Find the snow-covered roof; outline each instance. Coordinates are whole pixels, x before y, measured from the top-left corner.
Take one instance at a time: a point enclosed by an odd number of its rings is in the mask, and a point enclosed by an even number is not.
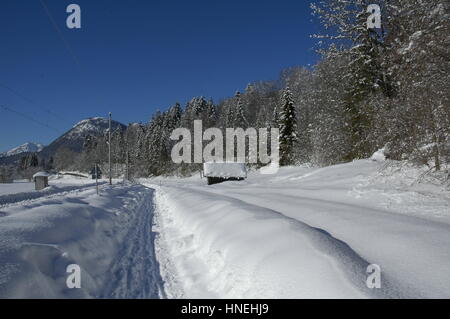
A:
[[[204,176],[207,177],[235,178],[247,178],[247,173],[245,164],[241,163],[236,163],[232,162],[226,163],[204,163]]]
[[[45,172],[39,172],[35,174],[34,173],[33,178],[40,177],[49,177],[50,175],[49,173]]]

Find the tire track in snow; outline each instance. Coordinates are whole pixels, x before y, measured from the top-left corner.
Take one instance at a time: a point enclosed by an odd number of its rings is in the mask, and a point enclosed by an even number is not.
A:
[[[342,272],[353,286],[372,298],[421,298],[420,294],[389,276],[384,273],[382,289],[369,289],[366,285],[367,274],[366,272],[367,268],[371,263],[358,254],[351,246],[344,241],[337,238],[332,235],[326,230],[312,226],[304,222],[286,215],[282,212],[243,199],[238,195],[227,195],[214,191],[210,191],[198,188],[192,189],[191,187],[190,191],[216,196],[219,199],[237,203],[241,207],[257,208],[263,211],[269,211],[283,218],[309,237],[312,245],[316,247],[318,251],[334,260],[334,265],[338,271]],[[169,186],[172,188],[187,189],[182,186]]]
[[[156,260],[155,247],[155,234],[152,229],[154,213],[154,205],[153,200],[154,190],[151,190],[151,201],[143,200],[141,204],[137,209],[137,215],[127,234],[119,251],[118,256],[110,268],[109,283],[101,295],[101,298],[142,299],[152,299],[165,298],[162,278],[160,274],[158,261]]]

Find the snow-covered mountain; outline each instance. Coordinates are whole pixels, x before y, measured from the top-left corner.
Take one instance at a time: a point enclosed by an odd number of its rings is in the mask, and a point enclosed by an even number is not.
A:
[[[62,137],[72,139],[77,139],[80,137],[84,137],[88,135],[93,135],[98,136],[107,133],[109,125],[108,119],[102,118],[96,117],[98,118],[92,118],[83,120],[73,126],[73,128]],[[116,130],[116,129],[121,126],[125,129],[124,125],[116,121],[112,121],[112,130]]]
[[[4,153],[0,153],[0,165],[10,165],[17,164],[23,154],[31,152],[37,152],[40,159],[48,159],[54,156],[59,149],[64,148],[81,153],[86,136],[101,136],[106,134],[109,126],[108,119],[96,117],[83,120],[75,125],[71,129],[47,146],[42,146],[41,144],[31,143],[25,144],[13,150]],[[125,131],[127,127],[123,124],[116,121],[112,121],[112,131],[119,130]]]
[[[108,120],[109,119],[97,117],[83,120],[73,126],[73,128],[68,131],[42,150],[39,155],[43,158],[48,158],[54,155],[59,148],[66,148],[76,152],[81,152],[85,138],[88,136],[101,136],[107,133],[109,125]],[[118,129],[124,131],[127,127],[123,124],[116,121],[112,121],[112,132]]]
[[[6,157],[20,154],[25,153],[36,152],[40,152],[44,147],[45,146],[39,143],[28,142],[24,144],[3,153],[0,153],[0,157]]]

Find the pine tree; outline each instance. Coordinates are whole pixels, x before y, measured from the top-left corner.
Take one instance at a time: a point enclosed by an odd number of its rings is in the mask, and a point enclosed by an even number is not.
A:
[[[350,119],[347,128],[351,137],[350,143],[353,149],[346,155],[346,160],[370,156],[376,147],[371,143],[369,136],[374,127],[374,111],[367,102],[372,96],[379,94],[389,97],[393,95],[393,90],[390,77],[383,63],[383,58],[385,54],[385,27],[383,23],[381,30],[367,29],[367,20],[369,16],[367,9],[372,2],[367,0],[322,0],[312,5],[313,12],[318,16],[321,23],[328,33],[314,36],[323,39],[332,40],[328,48],[319,50],[325,60],[338,58],[347,59],[350,63],[341,71],[346,84],[344,97],[345,111]]]
[[[397,94],[389,104],[389,109],[384,111],[384,118],[379,119],[384,129],[377,134],[384,137],[383,142],[390,144],[394,159],[402,159],[406,158],[417,163],[428,165],[438,171],[449,160],[450,118],[449,104],[450,98],[449,81],[450,65],[448,58],[450,54],[450,47],[448,43],[448,28],[450,16],[450,4],[444,0],[413,0],[409,1],[391,0],[388,4],[389,22],[388,29],[393,30],[388,37],[388,50],[385,63],[397,86]]]
[[[248,122],[246,117],[243,103],[242,99],[241,94],[238,90],[235,96],[235,107],[232,115],[233,117],[233,127],[237,128],[241,128],[245,129],[248,128]]]
[[[217,115],[216,108],[213,101],[211,99],[207,102],[206,109],[206,114],[205,119],[203,125],[205,128],[214,127],[217,121]]]
[[[33,153],[30,158],[30,162],[29,167],[37,167],[39,166],[39,162],[38,157],[36,153]]]
[[[285,166],[294,164],[295,159],[294,156],[294,150],[295,144],[297,140],[297,121],[294,103],[290,89],[286,88],[283,93],[282,98],[281,110],[279,126],[280,126],[280,165]]]
[[[331,165],[343,162],[347,160],[348,154],[352,151],[350,130],[348,129],[350,121],[346,108],[345,99],[345,88],[347,87],[349,79],[343,76],[343,71],[349,64],[348,57],[336,57],[323,60],[316,66],[313,79],[314,87],[312,91],[310,100],[311,114],[311,122],[308,128],[310,132],[311,146],[312,150],[310,158],[313,163],[322,166]]]

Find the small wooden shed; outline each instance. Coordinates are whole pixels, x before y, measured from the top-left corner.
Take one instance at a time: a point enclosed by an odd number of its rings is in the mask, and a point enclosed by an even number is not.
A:
[[[48,178],[50,175],[49,173],[45,172],[39,172],[32,176],[35,183],[35,188],[37,191],[42,190],[49,186],[48,182]]]

